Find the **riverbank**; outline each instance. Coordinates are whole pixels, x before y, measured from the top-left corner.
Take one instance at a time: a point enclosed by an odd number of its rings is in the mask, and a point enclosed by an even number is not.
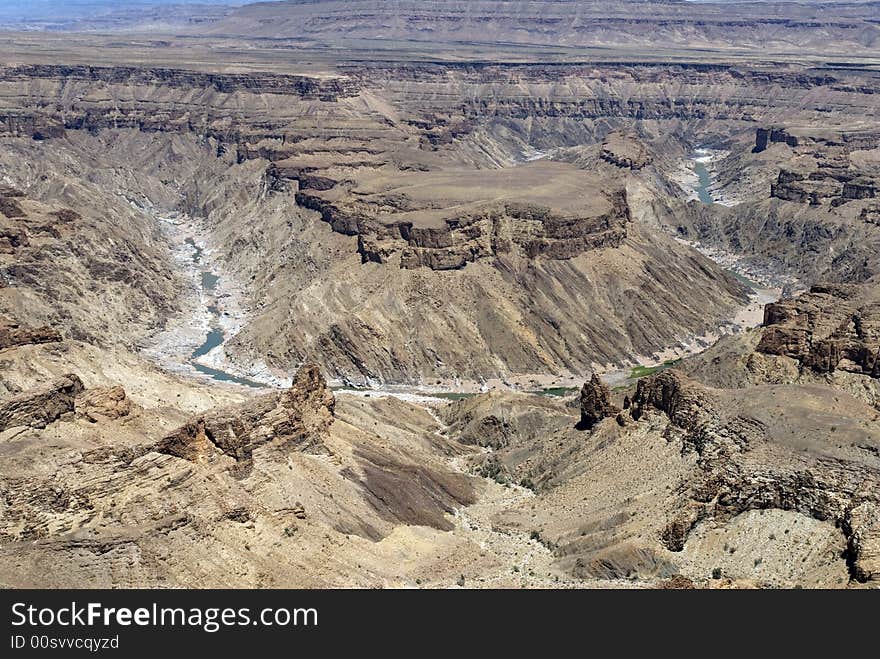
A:
[[[237,333],[246,321],[243,289],[218,266],[218,251],[211,248],[206,237],[207,232],[200,221],[180,213],[161,214],[154,213],[170,245],[173,259],[188,285],[180,293],[185,311],[177,317],[171,319],[163,332],[159,333],[142,352],[166,370],[193,377],[253,388],[270,386],[227,366],[228,361],[223,345],[227,339]]]
[[[693,200],[708,204],[716,204],[731,207],[741,203],[726,193],[714,178],[717,170],[717,163],[730,155],[727,151],[702,147],[695,149],[693,157],[683,161],[680,168],[671,177],[676,184],[686,193],[688,202]]]
[[[178,267],[186,274],[189,285],[183,293],[185,307],[190,311],[173,320],[145,352],[167,370],[226,384],[246,386],[253,390],[269,387],[289,387],[292,381],[289,375],[271,370],[260,361],[245,368],[233,362],[226,353],[225,344],[241,330],[248,319],[245,290],[225,271],[218,250],[211,248],[207,229],[199,220],[178,214],[157,217],[165,229]],[[796,280],[775,273],[733,253],[678,239],[717,263],[748,285],[751,290],[748,303],[709,331],[685,337],[676,343],[646,355],[625,355],[617,364],[585,364],[585,373],[528,374],[488,378],[482,381],[432,380],[430,384],[405,384],[369,383],[365,386],[352,386],[349,382],[330,379],[330,386],[339,393],[365,397],[390,396],[421,405],[432,406],[481,393],[505,390],[557,396],[574,395],[590,372],[595,373],[611,386],[627,385],[642,375],[703,351],[726,335],[745,331],[762,324],[764,305],[780,298],[783,288],[797,285]],[[699,148],[689,171],[694,175],[692,195],[708,204],[715,203],[712,174],[714,163],[724,156],[725,152]]]

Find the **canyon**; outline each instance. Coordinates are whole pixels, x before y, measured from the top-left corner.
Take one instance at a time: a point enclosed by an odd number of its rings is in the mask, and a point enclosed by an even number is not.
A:
[[[60,31],[0,31],[0,256],[0,582],[6,587],[822,587],[875,588],[880,578],[880,102],[876,3],[739,4],[556,2],[453,4],[359,2],[286,2],[179,10],[182,21],[159,25],[149,9],[107,19],[100,31],[75,21]]]

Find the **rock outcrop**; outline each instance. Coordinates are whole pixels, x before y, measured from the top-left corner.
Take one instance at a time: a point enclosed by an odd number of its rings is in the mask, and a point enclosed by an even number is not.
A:
[[[48,326],[34,327],[17,323],[7,318],[0,317],[0,350],[12,347],[27,345],[60,342],[62,338],[61,334],[53,328]]]
[[[109,387],[92,388],[85,391],[76,398],[75,409],[77,416],[84,418],[91,422],[95,423],[105,420],[115,420],[129,415],[133,408],[132,401],[128,398],[124,388],[120,385]]]
[[[252,452],[261,445],[293,446],[300,451],[316,451],[322,444],[322,437],[333,421],[334,398],[316,365],[304,365],[297,373],[289,390],[259,396],[246,403],[229,407],[212,409],[191,419],[188,423],[162,439],[155,447],[156,451],[195,462],[206,462],[225,455],[245,465],[250,464]]]
[[[758,414],[753,392],[710,389],[672,369],[639,382],[633,402],[634,418],[653,411],[665,414],[671,423],[664,432],[669,440],[680,439],[685,450],[696,452],[699,477],[690,485],[690,504],[677,513],[661,533],[661,541],[672,551],[681,551],[693,527],[703,519],[728,520],[746,511],[770,509],[791,510],[819,520],[829,520],[844,530],[849,542],[851,575],[860,581],[875,577],[880,547],[876,513],[880,498],[880,467],[870,455],[880,447],[880,434],[871,434],[857,446],[844,457],[831,451],[822,432],[805,420],[814,408],[832,396],[827,391],[795,387],[776,389],[778,411],[770,415]],[[837,434],[839,442],[864,435],[859,422],[854,420],[848,429],[833,425],[824,431]],[[861,447],[873,449],[862,459]],[[774,424],[781,424],[785,431],[774,430]]]
[[[799,142],[797,137],[791,134],[783,128],[758,128],[756,131],[755,144],[752,153],[760,153],[766,150],[770,144],[777,143],[784,143],[792,147],[798,146]]]
[[[780,167],[775,181],[771,184],[770,197],[786,201],[818,206],[838,207],[853,201],[874,199],[880,196],[880,171],[857,153],[873,150],[880,146],[880,133],[875,129],[859,129],[851,131],[832,131],[818,128],[811,130],[799,129],[796,136],[784,128],[765,129],[759,128],[756,135],[756,145],[752,152],[761,153],[774,143],[785,143],[793,153],[784,166]]]
[[[848,557],[854,577],[861,582],[875,581],[880,583],[880,506],[875,502],[866,501],[851,510],[845,522],[845,527],[849,533]]]
[[[871,287],[858,285],[816,285],[807,293],[795,298],[769,304],[765,307],[763,333],[756,351],[771,355],[784,355],[798,360],[802,366],[821,373],[829,373],[839,369],[863,374],[875,378],[880,377],[880,301]]]
[[[76,374],[68,374],[43,387],[25,391],[0,403],[0,432],[9,428],[22,426],[40,429],[67,414],[75,411],[76,399],[85,389],[81,380]]]
[[[594,374],[589,382],[583,385],[580,395],[580,409],[581,417],[577,428],[587,430],[591,429],[598,423],[606,418],[616,416],[622,410],[611,402],[611,395],[608,386],[602,382],[598,376]]]

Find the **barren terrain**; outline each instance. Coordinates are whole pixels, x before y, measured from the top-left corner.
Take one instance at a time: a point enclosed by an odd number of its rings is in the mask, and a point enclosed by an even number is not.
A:
[[[9,587],[876,587],[880,571],[880,68],[876,3],[637,3],[549,2],[460,3],[292,2],[179,10],[164,24],[151,8],[0,33],[0,332],[0,584]]]

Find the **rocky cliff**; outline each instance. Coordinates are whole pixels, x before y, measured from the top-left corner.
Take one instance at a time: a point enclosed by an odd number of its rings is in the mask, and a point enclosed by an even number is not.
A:
[[[787,356],[795,359],[804,367],[820,373],[831,373],[838,369],[863,374],[875,378],[880,377],[880,307],[873,287],[850,285],[815,285],[807,294],[766,306],[764,317],[764,329],[756,351],[766,354]]]
[[[847,534],[850,554],[847,559],[855,578],[865,580],[876,576],[876,518],[868,511],[876,511],[880,467],[871,451],[859,456],[860,436],[865,437],[867,447],[874,447],[879,439],[875,432],[861,430],[855,425],[832,429],[838,442],[854,444],[848,455],[827,445],[821,434],[814,430],[799,438],[789,439],[779,432],[779,425],[795,423],[794,414],[808,413],[803,420],[808,426],[812,419],[814,402],[828,396],[818,388],[801,390],[802,402],[789,397],[798,395],[798,389],[778,389],[781,408],[775,421],[754,413],[754,404],[745,403],[745,397],[755,397],[756,391],[740,394],[708,389],[674,371],[668,371],[640,382],[632,404],[639,417],[651,409],[664,413],[670,420],[667,437],[680,432],[686,447],[697,452],[701,477],[691,486],[690,503],[662,532],[663,542],[674,551],[682,551],[694,526],[705,519],[728,520],[746,511],[775,509],[794,510],[820,520],[830,520]]]
[[[166,436],[156,446],[155,451],[200,463],[211,461],[224,454],[245,466],[251,462],[252,451],[265,444],[280,448],[293,447],[300,451],[312,451],[322,447],[321,441],[333,420],[334,398],[317,366],[311,364],[301,367],[288,390],[258,397],[236,407],[214,409],[189,421],[185,425]]]

